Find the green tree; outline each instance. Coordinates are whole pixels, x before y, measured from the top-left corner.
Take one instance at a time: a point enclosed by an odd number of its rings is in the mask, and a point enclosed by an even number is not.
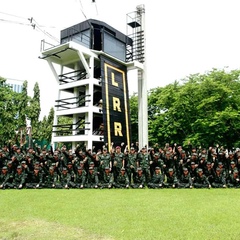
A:
[[[13,92],[11,88],[11,87],[6,84],[6,79],[0,77],[0,144],[4,144],[6,140],[7,141],[15,138],[15,133],[17,121],[17,93]]]
[[[33,98],[32,97],[29,101],[29,104],[27,116],[31,121],[32,133],[32,137],[34,138],[38,138],[39,132],[39,118],[41,110],[40,101],[40,89],[38,83],[35,83],[33,91],[34,91]]]
[[[187,145],[190,142],[195,145],[200,145],[206,147],[217,143],[229,148],[239,144],[240,128],[240,70],[227,71],[227,69],[217,70],[219,69],[213,69],[203,74],[193,74],[180,81],[176,81],[172,84],[162,87],[155,88],[150,90],[148,99],[149,113],[149,146],[159,142],[163,147],[166,142],[173,143],[178,143]]]

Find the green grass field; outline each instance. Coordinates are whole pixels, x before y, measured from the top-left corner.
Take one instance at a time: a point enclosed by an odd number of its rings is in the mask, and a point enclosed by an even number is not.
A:
[[[240,189],[154,189],[145,189],[141,190],[129,189],[106,189],[102,190],[98,189],[89,189],[79,190],[75,189],[65,190],[50,190],[46,189],[36,190],[24,190],[10,190],[0,191],[0,239],[21,239],[25,240],[40,239],[48,240],[61,239],[132,239],[204,239],[215,240],[224,239],[240,239],[240,230],[239,226],[240,220]]]

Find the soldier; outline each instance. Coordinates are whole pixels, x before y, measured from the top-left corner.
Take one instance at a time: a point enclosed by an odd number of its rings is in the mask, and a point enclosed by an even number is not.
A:
[[[10,182],[11,178],[10,180],[10,174],[9,176],[8,170],[6,166],[5,166],[1,168],[3,169],[2,170],[0,176],[0,189],[4,189],[10,187],[8,188],[12,187],[12,182]]]
[[[25,185],[26,180],[26,176],[24,172],[23,174],[22,167],[20,164],[18,167],[17,165],[17,171],[14,175],[13,183],[13,187],[16,189],[22,189]]]
[[[62,171],[60,175],[60,183],[57,183],[56,188],[62,188],[69,189],[70,186],[71,176],[68,172],[66,167],[64,167],[63,166]]]
[[[191,190],[192,186],[192,179],[190,174],[188,170],[189,169],[185,167],[184,166],[183,171],[182,175],[179,177],[179,181],[178,188],[190,188]]]
[[[39,167],[35,167],[34,170],[34,171],[30,177],[30,179],[28,183],[26,183],[26,188],[32,188],[30,189],[34,188],[37,189],[42,188],[43,180],[43,175],[40,171],[40,168]]]
[[[208,179],[208,180],[211,185],[214,179],[215,174],[216,174],[213,168],[213,163],[212,163],[209,161],[207,161],[206,167],[207,167],[203,173]]]
[[[148,184],[148,188],[154,188],[152,189],[161,188],[163,187],[163,182],[164,180],[163,175],[160,170],[160,167],[155,167],[155,171],[153,175]]]
[[[133,183],[131,185],[132,188],[137,189],[135,188],[139,188],[143,189],[145,186],[146,178],[145,180],[145,175],[144,175],[142,170],[141,168],[137,168],[137,175],[136,173],[133,177]]]
[[[48,173],[45,178],[43,186],[46,188],[55,188],[59,177],[57,173],[57,172],[54,171],[54,167],[52,166],[51,166],[48,171]]]
[[[130,151],[128,155],[128,162],[126,168],[129,179],[130,184],[136,175],[137,173],[137,155],[135,151],[135,149],[136,148],[132,147],[131,146]]]
[[[103,178],[100,182],[101,189],[102,188],[109,188],[109,189],[113,187],[114,178],[112,172],[111,174],[110,169],[109,167],[105,167],[105,169],[104,173]]]
[[[193,182],[194,189],[195,188],[209,188],[210,190],[211,186],[206,176],[203,173],[203,171],[200,167],[198,170],[198,173],[196,177]]]
[[[98,188],[99,186],[99,180],[97,171],[96,170],[95,171],[93,167],[89,167],[89,172],[88,170],[87,178],[86,187],[89,188]]]
[[[84,189],[82,188],[84,188],[86,184],[87,174],[84,168],[80,166],[78,166],[78,169],[76,175],[75,182],[76,188]]]
[[[71,177],[71,182],[74,182],[75,180],[75,174],[74,169],[72,163],[73,162],[68,162],[67,165],[67,170]]]
[[[191,176],[193,182],[196,178],[197,176],[197,166],[195,162],[191,162],[191,163],[190,167],[189,172]]]
[[[145,147],[143,147],[141,151],[141,152],[138,153],[137,159],[138,163],[138,167],[141,167],[144,175],[145,175],[146,183],[148,183],[151,178],[150,171],[150,163],[151,159],[149,153],[148,155],[147,148]]]
[[[160,167],[162,173],[164,172],[163,167],[164,163],[162,159],[160,159],[160,157],[158,153],[154,153],[153,158],[150,162],[150,171],[151,177],[152,177],[155,171],[156,166],[157,167]]]
[[[173,168],[169,168],[168,173],[166,175],[166,180],[167,181],[163,182],[163,186],[166,188],[174,188],[178,187],[178,180],[175,173]]]
[[[119,175],[121,168],[124,168],[125,166],[125,159],[124,155],[121,151],[121,147],[119,146],[117,146],[115,152],[111,153],[113,154],[113,169],[114,179],[118,179],[117,178]]]
[[[97,157],[100,163],[100,173],[101,179],[103,179],[104,171],[106,167],[109,167],[110,171],[112,170],[112,166],[111,155],[107,152],[107,148],[103,148],[103,152],[97,155]]]
[[[226,188],[226,177],[221,173],[221,169],[218,167],[217,166],[215,177],[214,175],[213,181],[211,185],[214,188]]]
[[[237,169],[235,169],[231,175],[230,173],[230,175],[227,182],[227,187],[232,188],[240,188],[240,184],[239,173]]]
[[[125,168],[121,168],[120,172],[116,179],[113,180],[115,180],[114,184],[113,184],[115,188],[129,188],[129,179],[127,174],[125,170]]]

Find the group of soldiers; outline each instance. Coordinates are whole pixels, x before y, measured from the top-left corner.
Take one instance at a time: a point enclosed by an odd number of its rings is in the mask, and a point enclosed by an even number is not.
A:
[[[229,151],[218,146],[205,149],[190,147],[184,149],[181,145],[173,144],[171,147],[168,143],[163,147],[158,147],[157,143],[153,148],[142,147],[140,150],[137,145],[132,144],[130,149],[122,144],[119,146],[112,145],[109,149],[105,146],[95,152],[94,149],[87,149],[77,146],[75,150],[69,150],[64,146],[54,151],[39,147],[24,149],[15,145],[8,146],[6,145],[0,148],[0,189],[6,189],[11,188],[20,189],[24,188],[33,189],[50,188],[63,189],[76,188],[80,189],[89,188],[147,188],[157,189],[164,188],[240,188],[239,174],[240,168],[240,149],[231,149]]]

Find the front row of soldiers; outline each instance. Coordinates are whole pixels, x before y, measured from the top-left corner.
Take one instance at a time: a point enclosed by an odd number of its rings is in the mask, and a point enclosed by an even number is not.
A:
[[[25,166],[18,165],[15,173],[8,172],[8,167],[4,166],[2,169],[0,176],[0,189],[13,188],[17,189],[28,188],[53,188],[62,189],[77,188],[81,189],[86,188],[144,188],[146,187],[155,189],[158,188],[215,188],[239,188],[240,186],[239,172],[236,168],[227,178],[223,173],[221,168],[218,167],[209,175],[200,168],[196,170],[194,175],[188,168],[184,168],[182,173],[178,178],[173,168],[169,168],[167,173],[163,174],[160,167],[156,167],[152,175],[148,181],[146,175],[141,167],[138,167],[136,171],[131,174],[132,180],[131,179],[125,168],[122,167],[116,176],[109,166],[105,166],[102,175],[99,172],[92,161],[87,172],[83,166],[78,166],[76,174],[72,169],[63,167],[61,173],[57,171],[56,167],[51,166],[46,174],[38,164],[34,168],[33,172],[27,172]]]

